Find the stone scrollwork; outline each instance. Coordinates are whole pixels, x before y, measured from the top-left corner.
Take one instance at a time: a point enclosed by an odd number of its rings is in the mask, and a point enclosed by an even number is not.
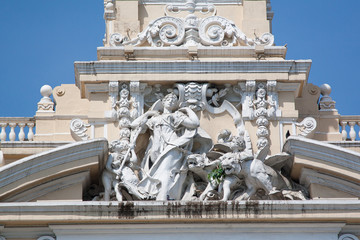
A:
[[[125,37],[119,33],[113,33],[112,35],[111,33],[110,40],[110,45],[114,47],[119,46],[124,42],[128,40],[128,39],[129,38]]]
[[[179,18],[169,17],[161,17],[150,23],[148,27],[135,39],[131,41],[125,41],[123,45],[139,45],[147,41],[151,46],[155,47],[159,47],[176,45],[180,45],[184,41],[185,35],[184,21]]]
[[[139,46],[145,43],[146,41],[153,47],[180,46],[180,45],[187,46],[256,46],[254,45],[271,46],[274,44],[274,36],[270,33],[264,33],[260,38],[255,35],[254,39],[249,38],[231,21],[223,17],[217,16],[211,16],[203,18],[200,18],[193,14],[194,11],[209,12],[215,12],[214,7],[210,4],[206,6],[197,7],[192,1],[191,1],[179,6],[173,4],[166,7],[166,11],[175,12],[182,10],[187,10],[191,13],[184,18],[168,16],[161,17],[151,22],[143,32],[139,33],[137,39],[129,40],[116,33],[112,35],[110,40],[111,46],[131,45],[135,46]]]
[[[244,33],[243,33],[236,27],[234,23],[225,18],[217,16],[214,16],[203,19],[200,23],[199,26],[199,35],[201,39],[201,43],[206,46],[211,45],[228,46],[232,46],[238,41],[242,45],[248,45],[247,39]]]
[[[299,128],[300,133],[298,135],[305,137],[307,136],[316,129],[317,125],[317,123],[315,119],[311,117],[307,117],[300,123],[296,123],[296,127],[297,125]]]
[[[274,45],[274,35],[273,35],[270,33],[264,33],[261,37],[257,37],[256,35],[255,39],[252,40],[251,38],[249,41],[249,45],[261,45],[270,46]]]
[[[88,140],[89,138],[89,137],[86,132],[87,132],[87,128],[91,126],[89,124],[85,124],[81,119],[73,119],[70,123],[70,128],[71,132],[76,139],[79,140]]]

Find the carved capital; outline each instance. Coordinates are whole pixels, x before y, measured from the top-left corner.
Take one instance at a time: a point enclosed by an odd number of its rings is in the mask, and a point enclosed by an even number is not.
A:
[[[119,89],[119,82],[115,81],[111,81],[113,82],[109,82],[109,94],[112,95],[118,95]]]
[[[140,94],[145,92],[148,86],[147,83],[141,83],[137,81],[133,81],[135,82],[130,82],[129,87],[130,88],[130,92],[133,93]]]
[[[246,84],[245,87],[246,85],[245,91],[250,92],[255,92],[256,86],[256,81],[252,80],[248,80],[247,82],[246,80]]]
[[[267,91],[270,92],[276,92],[277,90],[277,81],[273,80],[269,81],[267,81]]]
[[[11,128],[15,128],[17,125],[17,123],[10,123],[8,124]]]

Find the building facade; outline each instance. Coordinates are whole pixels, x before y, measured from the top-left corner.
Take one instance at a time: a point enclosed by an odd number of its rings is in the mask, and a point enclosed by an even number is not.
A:
[[[43,86],[37,112],[33,118],[0,118],[0,161],[0,234],[3,239],[184,239],[300,239],[357,240],[360,236],[360,149],[358,140],[360,116],[343,116],[339,114],[329,85],[316,86],[308,82],[311,60],[286,60],[287,46],[275,46],[275,37],[271,33],[272,10],[270,0],[229,0],[213,1],[191,0],[164,1],[152,0],[132,1],[104,0],[104,15],[106,31],[102,47],[97,48],[98,61],[75,62],[75,84],[64,84],[53,89],[47,85]]]

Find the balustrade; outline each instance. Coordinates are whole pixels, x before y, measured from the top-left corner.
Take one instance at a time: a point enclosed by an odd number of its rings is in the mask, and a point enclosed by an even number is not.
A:
[[[342,140],[345,141],[349,140],[351,141],[355,141],[360,139],[360,116],[341,116],[340,120],[339,124],[340,123],[341,128]]]
[[[1,142],[10,141],[33,141],[34,139],[34,133],[35,121],[33,118],[15,117],[0,117],[0,140]],[[26,133],[27,131],[27,135],[26,137]]]

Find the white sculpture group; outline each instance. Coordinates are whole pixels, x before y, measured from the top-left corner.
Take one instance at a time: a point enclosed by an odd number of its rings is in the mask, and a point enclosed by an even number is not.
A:
[[[268,158],[280,158],[282,162],[291,161],[291,156],[268,156],[269,145],[262,146],[257,154],[253,154],[250,138],[244,128],[242,120],[237,124],[238,134],[233,135],[229,130],[222,130],[218,137],[218,143],[213,144],[209,135],[201,128],[199,119],[195,111],[200,111],[202,108],[189,104],[179,104],[178,96],[173,92],[154,103],[149,110],[132,121],[128,127],[129,135],[121,135],[119,140],[113,141],[110,148],[110,152],[102,178],[104,193],[102,199],[106,201],[113,200],[121,201],[130,200],[235,200],[262,199],[306,199],[307,190],[295,183],[282,172],[281,164],[277,163],[276,168],[265,164]],[[140,137],[149,141],[139,143]],[[232,105],[224,100],[223,105]],[[202,106],[207,104],[197,103]],[[200,97],[198,102],[202,102]],[[267,162],[277,162],[272,160]]]

